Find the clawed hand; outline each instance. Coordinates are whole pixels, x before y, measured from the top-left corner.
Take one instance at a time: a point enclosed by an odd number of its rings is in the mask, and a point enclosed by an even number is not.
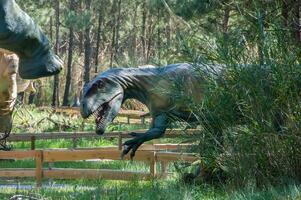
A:
[[[123,144],[124,148],[122,153],[121,155],[121,159],[123,159],[125,155],[127,155],[131,150],[130,157],[131,161],[135,155],[136,152],[139,147],[144,143],[143,136],[143,135],[136,133],[132,133],[129,135],[136,137],[136,138],[129,140],[124,143]]]

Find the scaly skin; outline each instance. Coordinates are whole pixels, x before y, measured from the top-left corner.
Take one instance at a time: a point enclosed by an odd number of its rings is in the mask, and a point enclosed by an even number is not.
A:
[[[27,79],[34,79],[38,78],[52,75],[56,74],[60,72],[62,68],[62,61],[55,55],[51,49],[50,44],[47,38],[41,30],[25,12],[21,10],[14,0],[0,0],[0,48],[16,53],[20,59],[20,65],[19,72],[21,77]]]
[[[8,149],[5,144],[5,139],[8,137],[12,127],[12,113],[15,105],[18,92],[22,92],[26,90],[32,86],[32,82],[28,80],[22,80],[17,74],[18,70],[18,66],[19,60],[16,54],[0,52],[0,149],[6,150]]]
[[[141,135],[133,133],[136,137],[124,143],[123,156],[130,152],[132,158],[139,146],[145,142],[163,136],[166,129],[172,121],[183,120],[189,122],[193,122],[197,120],[189,107],[189,101],[196,103],[201,103],[203,92],[202,83],[205,81],[203,77],[211,73],[213,68],[218,68],[218,66],[210,66],[209,71],[207,66],[202,66],[194,67],[188,64],[175,64],[158,68],[131,68],[111,69],[101,74],[84,88],[83,97],[81,101],[81,113],[83,118],[88,118],[91,114],[95,115],[97,127],[96,131],[99,135],[104,133],[106,125],[116,117],[122,103],[127,99],[133,98],[138,100],[148,107],[153,120],[151,127],[147,132]]]

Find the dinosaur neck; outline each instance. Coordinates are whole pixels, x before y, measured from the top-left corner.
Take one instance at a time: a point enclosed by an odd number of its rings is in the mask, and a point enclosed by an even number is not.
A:
[[[156,74],[156,70],[152,68],[143,68],[139,70],[135,69],[135,72],[133,69],[129,68],[127,69],[123,69],[124,71],[123,72],[118,74],[118,76],[115,76],[115,80],[117,80],[122,87],[124,91],[124,100],[133,98],[148,106],[149,102],[149,94],[152,89],[154,89],[154,85],[156,82],[154,79],[154,74]]]

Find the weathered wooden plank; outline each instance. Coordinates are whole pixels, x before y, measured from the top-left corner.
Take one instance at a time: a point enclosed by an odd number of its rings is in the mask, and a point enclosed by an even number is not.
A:
[[[55,108],[47,107],[41,107],[38,109],[43,110],[41,109],[46,110],[44,109],[51,111],[59,113],[63,113],[71,115],[75,114],[80,115],[80,109],[75,107],[59,107]],[[120,110],[118,114],[119,117],[128,117],[128,116],[134,119],[139,119],[142,117],[150,117],[147,112],[135,110]]]
[[[3,159],[23,159],[34,158],[35,156],[35,152],[37,151],[31,150],[29,151],[0,151],[0,160]]]
[[[98,159],[105,159],[120,160],[121,151],[117,150],[95,149],[91,149],[93,150],[44,150],[43,152],[43,156],[44,162],[50,162],[69,161],[81,160]],[[138,151],[134,159],[140,161],[150,162],[150,161],[152,157],[152,152],[144,151]],[[128,155],[123,159],[128,160],[130,159]]]
[[[109,132],[102,136],[97,135],[93,132],[62,132],[40,133],[18,133],[16,134],[12,133],[8,139],[8,141],[31,141],[33,136],[36,140],[49,139],[65,139],[84,138],[89,139],[89,138],[93,139],[94,138],[115,138],[120,136],[123,138],[130,138],[134,137],[129,134],[132,132],[139,133],[143,133],[147,131],[148,130],[136,130],[132,131],[123,131]],[[165,136],[163,137],[168,138],[172,138],[182,136],[180,135],[193,134],[195,133],[199,130],[192,129],[188,129],[190,130],[166,130]]]
[[[93,132],[80,132],[76,133],[58,132],[55,132],[51,133],[25,133],[11,134],[9,138],[8,137],[8,141],[16,141],[14,142],[21,141],[31,141],[31,137],[35,137],[35,140],[52,139],[64,139],[83,138],[100,138],[100,136],[99,136]]]
[[[178,150],[182,150],[189,147],[193,146],[193,144],[144,144],[139,147],[138,151],[162,151]],[[83,148],[74,148],[74,150],[97,150],[101,149],[106,150],[121,150],[120,147],[122,148],[122,146],[118,146],[120,145],[116,146],[107,147]],[[66,150],[68,149],[64,149],[60,148],[60,150]],[[54,150],[56,150],[55,148]]]
[[[35,169],[31,169],[19,168],[15,169],[7,168],[0,168],[0,177],[7,178],[18,178],[31,177],[35,177]]]
[[[189,162],[193,162],[197,160],[196,154],[185,153],[181,153],[165,152],[158,152],[156,153],[157,161],[173,162],[174,161],[180,160]]]
[[[150,173],[142,172],[122,171],[118,170],[96,169],[52,169],[50,170],[44,170],[43,174],[45,178],[64,179],[79,179],[83,178],[88,179],[96,179],[117,180],[125,180],[127,181],[136,179],[141,180],[149,180],[151,177]]]

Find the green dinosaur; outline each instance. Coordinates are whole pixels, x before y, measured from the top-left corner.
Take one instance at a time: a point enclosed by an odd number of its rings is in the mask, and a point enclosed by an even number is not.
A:
[[[94,115],[96,119],[96,134],[103,134],[107,125],[115,118],[123,102],[127,99],[137,99],[148,107],[153,120],[150,129],[144,134],[132,134],[135,138],[124,143],[123,156],[130,151],[132,158],[139,146],[145,142],[163,136],[166,129],[173,120],[183,120],[189,122],[194,122],[198,120],[189,107],[189,102],[182,97],[189,97],[188,99],[196,103],[201,103],[204,90],[202,87],[204,80],[204,73],[213,72],[218,69],[213,66],[207,67],[195,67],[189,64],[174,64],[163,67],[153,68],[148,67],[144,68],[123,68],[111,69],[101,74],[84,87],[83,96],[81,100],[81,114],[84,119]]]

